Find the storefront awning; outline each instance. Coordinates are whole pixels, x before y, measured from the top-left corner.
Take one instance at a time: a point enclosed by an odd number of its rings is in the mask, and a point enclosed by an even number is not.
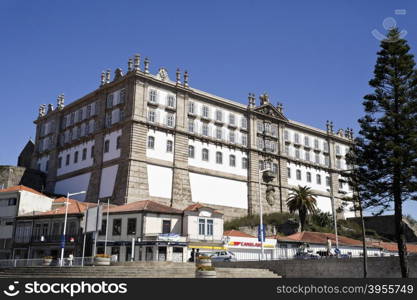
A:
[[[195,243],[190,243],[188,246],[188,248],[193,249],[199,249],[216,250],[226,250],[223,243],[211,243],[197,242],[193,242]]]

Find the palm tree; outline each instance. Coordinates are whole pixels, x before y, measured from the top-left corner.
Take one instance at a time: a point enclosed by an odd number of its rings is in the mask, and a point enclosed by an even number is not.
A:
[[[291,214],[298,211],[299,217],[299,230],[304,231],[305,224],[306,220],[308,214],[315,214],[317,211],[317,204],[316,206],[317,201],[314,195],[309,187],[305,186],[303,187],[299,185],[297,188],[290,188],[290,194],[287,200],[287,205]]]

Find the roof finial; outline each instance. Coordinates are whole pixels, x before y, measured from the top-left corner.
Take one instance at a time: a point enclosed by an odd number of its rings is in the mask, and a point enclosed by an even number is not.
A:
[[[102,71],[101,74],[100,86],[103,86],[106,82],[106,76],[105,71]]]
[[[260,104],[261,106],[265,104],[269,103],[269,96],[265,91],[264,93],[260,95],[259,100],[260,98]]]
[[[185,71],[183,76],[184,78],[184,87],[188,87],[189,86],[188,83],[188,77],[189,79],[188,71]]]
[[[134,59],[134,67],[135,71],[139,71],[140,69],[140,56],[139,54],[135,54]]]
[[[248,105],[250,108],[254,108],[256,104],[255,103],[255,94],[251,93],[249,93],[248,96]]]
[[[133,60],[134,59],[130,58],[128,60],[128,72],[131,72],[133,67]]]
[[[177,68],[176,73],[176,84],[179,85],[181,84],[181,73],[179,68]]]
[[[144,63],[144,72],[147,74],[149,74],[149,68],[150,60],[147,58],[145,58]]]
[[[111,70],[109,68],[106,72],[106,80],[105,81],[106,83],[110,83],[110,74]]]

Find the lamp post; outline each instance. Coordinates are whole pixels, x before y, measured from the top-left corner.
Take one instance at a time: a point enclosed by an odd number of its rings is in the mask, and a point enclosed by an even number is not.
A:
[[[270,167],[268,166],[267,168],[260,170],[259,169],[258,176],[259,192],[259,196],[260,216],[260,230],[259,230],[261,246],[261,260],[264,260],[264,248],[263,244],[264,238],[263,217],[263,212],[261,194],[261,173],[263,174],[264,172],[269,171],[270,171]]]
[[[67,223],[68,207],[69,203],[68,201],[70,196],[72,196],[87,193],[84,191],[80,191],[82,192],[72,193],[67,193],[67,195],[65,203],[66,208],[65,209],[64,225],[63,232],[61,240],[61,252],[60,267],[64,266],[63,265],[64,253],[65,248],[66,230]]]

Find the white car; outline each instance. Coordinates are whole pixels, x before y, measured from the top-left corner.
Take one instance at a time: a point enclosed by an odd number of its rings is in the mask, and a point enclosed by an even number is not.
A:
[[[212,261],[236,261],[236,257],[234,253],[230,251],[219,251],[217,252],[216,252],[212,255],[211,256]]]

